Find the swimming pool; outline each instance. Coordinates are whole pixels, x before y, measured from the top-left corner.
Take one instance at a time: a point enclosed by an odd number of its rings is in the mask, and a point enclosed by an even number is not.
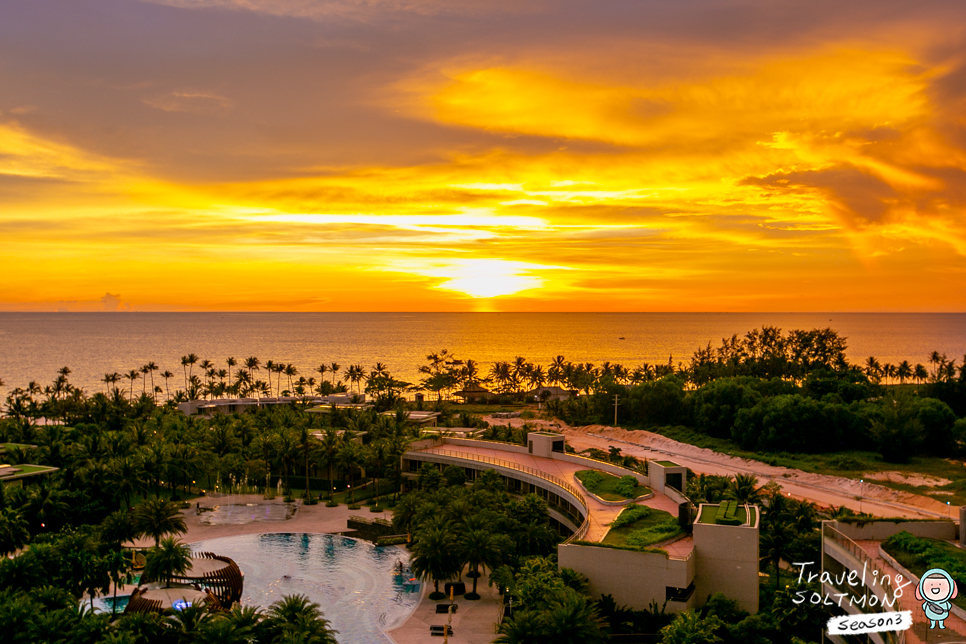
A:
[[[408,566],[409,554],[400,547],[378,548],[367,542],[338,535],[302,533],[271,533],[213,539],[190,544],[193,552],[207,551],[233,558],[245,575],[242,604],[267,607],[287,594],[304,594],[321,607],[325,617],[338,632],[337,640],[345,644],[386,644],[390,641],[382,633],[399,625],[412,613],[421,595],[418,586],[403,586],[404,578],[394,573],[398,561]]]

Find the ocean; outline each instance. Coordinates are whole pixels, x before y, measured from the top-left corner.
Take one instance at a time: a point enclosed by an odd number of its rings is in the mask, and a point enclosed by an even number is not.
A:
[[[301,375],[319,377],[315,370],[321,364],[340,363],[342,376],[349,364],[363,364],[368,370],[376,361],[386,364],[395,377],[414,383],[427,354],[446,348],[460,359],[475,359],[486,372],[494,361],[512,361],[517,355],[546,366],[557,354],[575,362],[615,362],[630,367],[648,363],[687,362],[696,348],[767,324],[786,330],[831,327],[847,338],[849,360],[861,363],[873,355],[883,363],[927,363],[934,350],[960,360],[966,352],[966,314],[894,313],[152,313],[121,312],[117,313],[0,313],[0,379],[6,383],[2,393],[32,381],[49,384],[63,365],[71,369],[70,381],[90,393],[105,390],[101,380],[106,373],[130,371],[152,361],[175,374],[171,388],[183,382],[180,357],[192,352],[224,369],[229,355],[241,362],[250,356],[296,365]]]

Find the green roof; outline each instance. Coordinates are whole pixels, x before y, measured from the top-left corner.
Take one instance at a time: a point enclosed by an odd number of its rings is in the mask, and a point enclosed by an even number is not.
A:
[[[678,467],[679,465],[673,462],[665,460],[662,460],[658,461],[654,461],[658,464],[665,467]]]

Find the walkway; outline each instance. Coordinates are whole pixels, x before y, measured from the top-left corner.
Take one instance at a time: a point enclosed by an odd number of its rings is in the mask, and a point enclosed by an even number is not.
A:
[[[452,616],[451,627],[454,634],[447,640],[452,644],[490,644],[496,637],[495,630],[500,617],[502,598],[497,592],[495,587],[488,586],[488,576],[485,575],[478,580],[478,592],[481,596],[480,600],[470,601],[458,596],[453,600],[459,608]],[[430,625],[447,625],[448,615],[435,613],[437,604],[445,604],[449,601],[437,601],[428,599],[428,591],[414,612],[402,626],[387,632],[388,636],[398,644],[420,644],[432,641],[442,642],[443,638],[430,635]],[[473,580],[464,579],[469,591]],[[427,584],[431,590],[433,584]]]
[[[937,643],[947,642],[949,643],[966,641],[966,621],[952,613],[945,622],[946,630],[929,629],[929,623],[921,607],[922,601],[915,599],[915,579],[912,584],[906,587],[898,602],[903,610],[912,610],[913,627],[906,631],[906,644]],[[874,561],[879,568],[894,579],[899,572],[883,559],[879,551],[880,541],[863,540],[856,542]]]

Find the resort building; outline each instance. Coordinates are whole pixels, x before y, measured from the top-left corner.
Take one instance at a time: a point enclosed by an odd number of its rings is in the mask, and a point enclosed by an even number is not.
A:
[[[344,392],[323,396],[290,396],[255,398],[231,398],[203,400],[192,400],[178,404],[178,410],[186,415],[197,415],[212,416],[216,414],[223,414],[244,413],[257,408],[279,405],[302,404],[323,405],[325,409],[332,405],[341,406],[362,406],[365,402],[365,395]],[[353,400],[362,401],[354,404]]]
[[[36,446],[12,443],[0,443],[0,485],[21,487],[33,477],[45,476],[57,471],[56,467],[28,464],[10,464],[4,462],[4,457],[9,451],[28,449]]]
[[[537,494],[546,500],[553,525],[567,538],[558,547],[559,566],[573,569],[587,577],[592,595],[611,594],[618,604],[646,610],[653,601],[674,613],[702,606],[711,594],[722,592],[753,614],[758,610],[758,538],[760,514],[756,506],[733,506],[703,505],[696,509],[682,492],[687,486],[687,469],[667,461],[649,462],[647,475],[612,464],[567,453],[564,435],[551,432],[530,432],[526,446],[443,436],[419,440],[402,458],[403,472],[414,477],[427,462],[441,469],[453,464],[463,468],[469,481],[486,469],[498,472],[511,494]],[[670,538],[645,548],[621,547],[608,542],[609,525],[630,504],[638,504],[676,518],[681,529]],[[589,469],[617,477],[632,476],[645,491],[640,497],[610,502],[587,490],[576,475]]]
[[[887,552],[883,544],[890,537],[904,531],[917,539],[919,545],[928,545],[947,552],[951,558],[966,563],[966,554],[960,541],[966,539],[960,528],[966,518],[966,507],[960,509],[959,526],[951,520],[917,520],[884,519],[856,522],[824,521],[822,527],[822,562],[800,571],[805,582],[814,574],[813,580],[821,585],[821,599],[838,616],[873,615],[890,612],[911,611],[912,627],[906,630],[892,630],[858,636],[826,633],[827,640],[839,644],[859,641],[874,644],[918,644],[928,642],[960,642],[966,640],[966,611],[953,600],[943,629],[930,629],[930,621],[923,609],[924,601],[915,597],[923,570],[911,570],[897,561],[901,554]]]
[[[541,386],[525,393],[524,395],[528,401],[540,403],[552,400],[557,401],[567,400],[573,396],[573,392],[562,388],[558,386]]]

